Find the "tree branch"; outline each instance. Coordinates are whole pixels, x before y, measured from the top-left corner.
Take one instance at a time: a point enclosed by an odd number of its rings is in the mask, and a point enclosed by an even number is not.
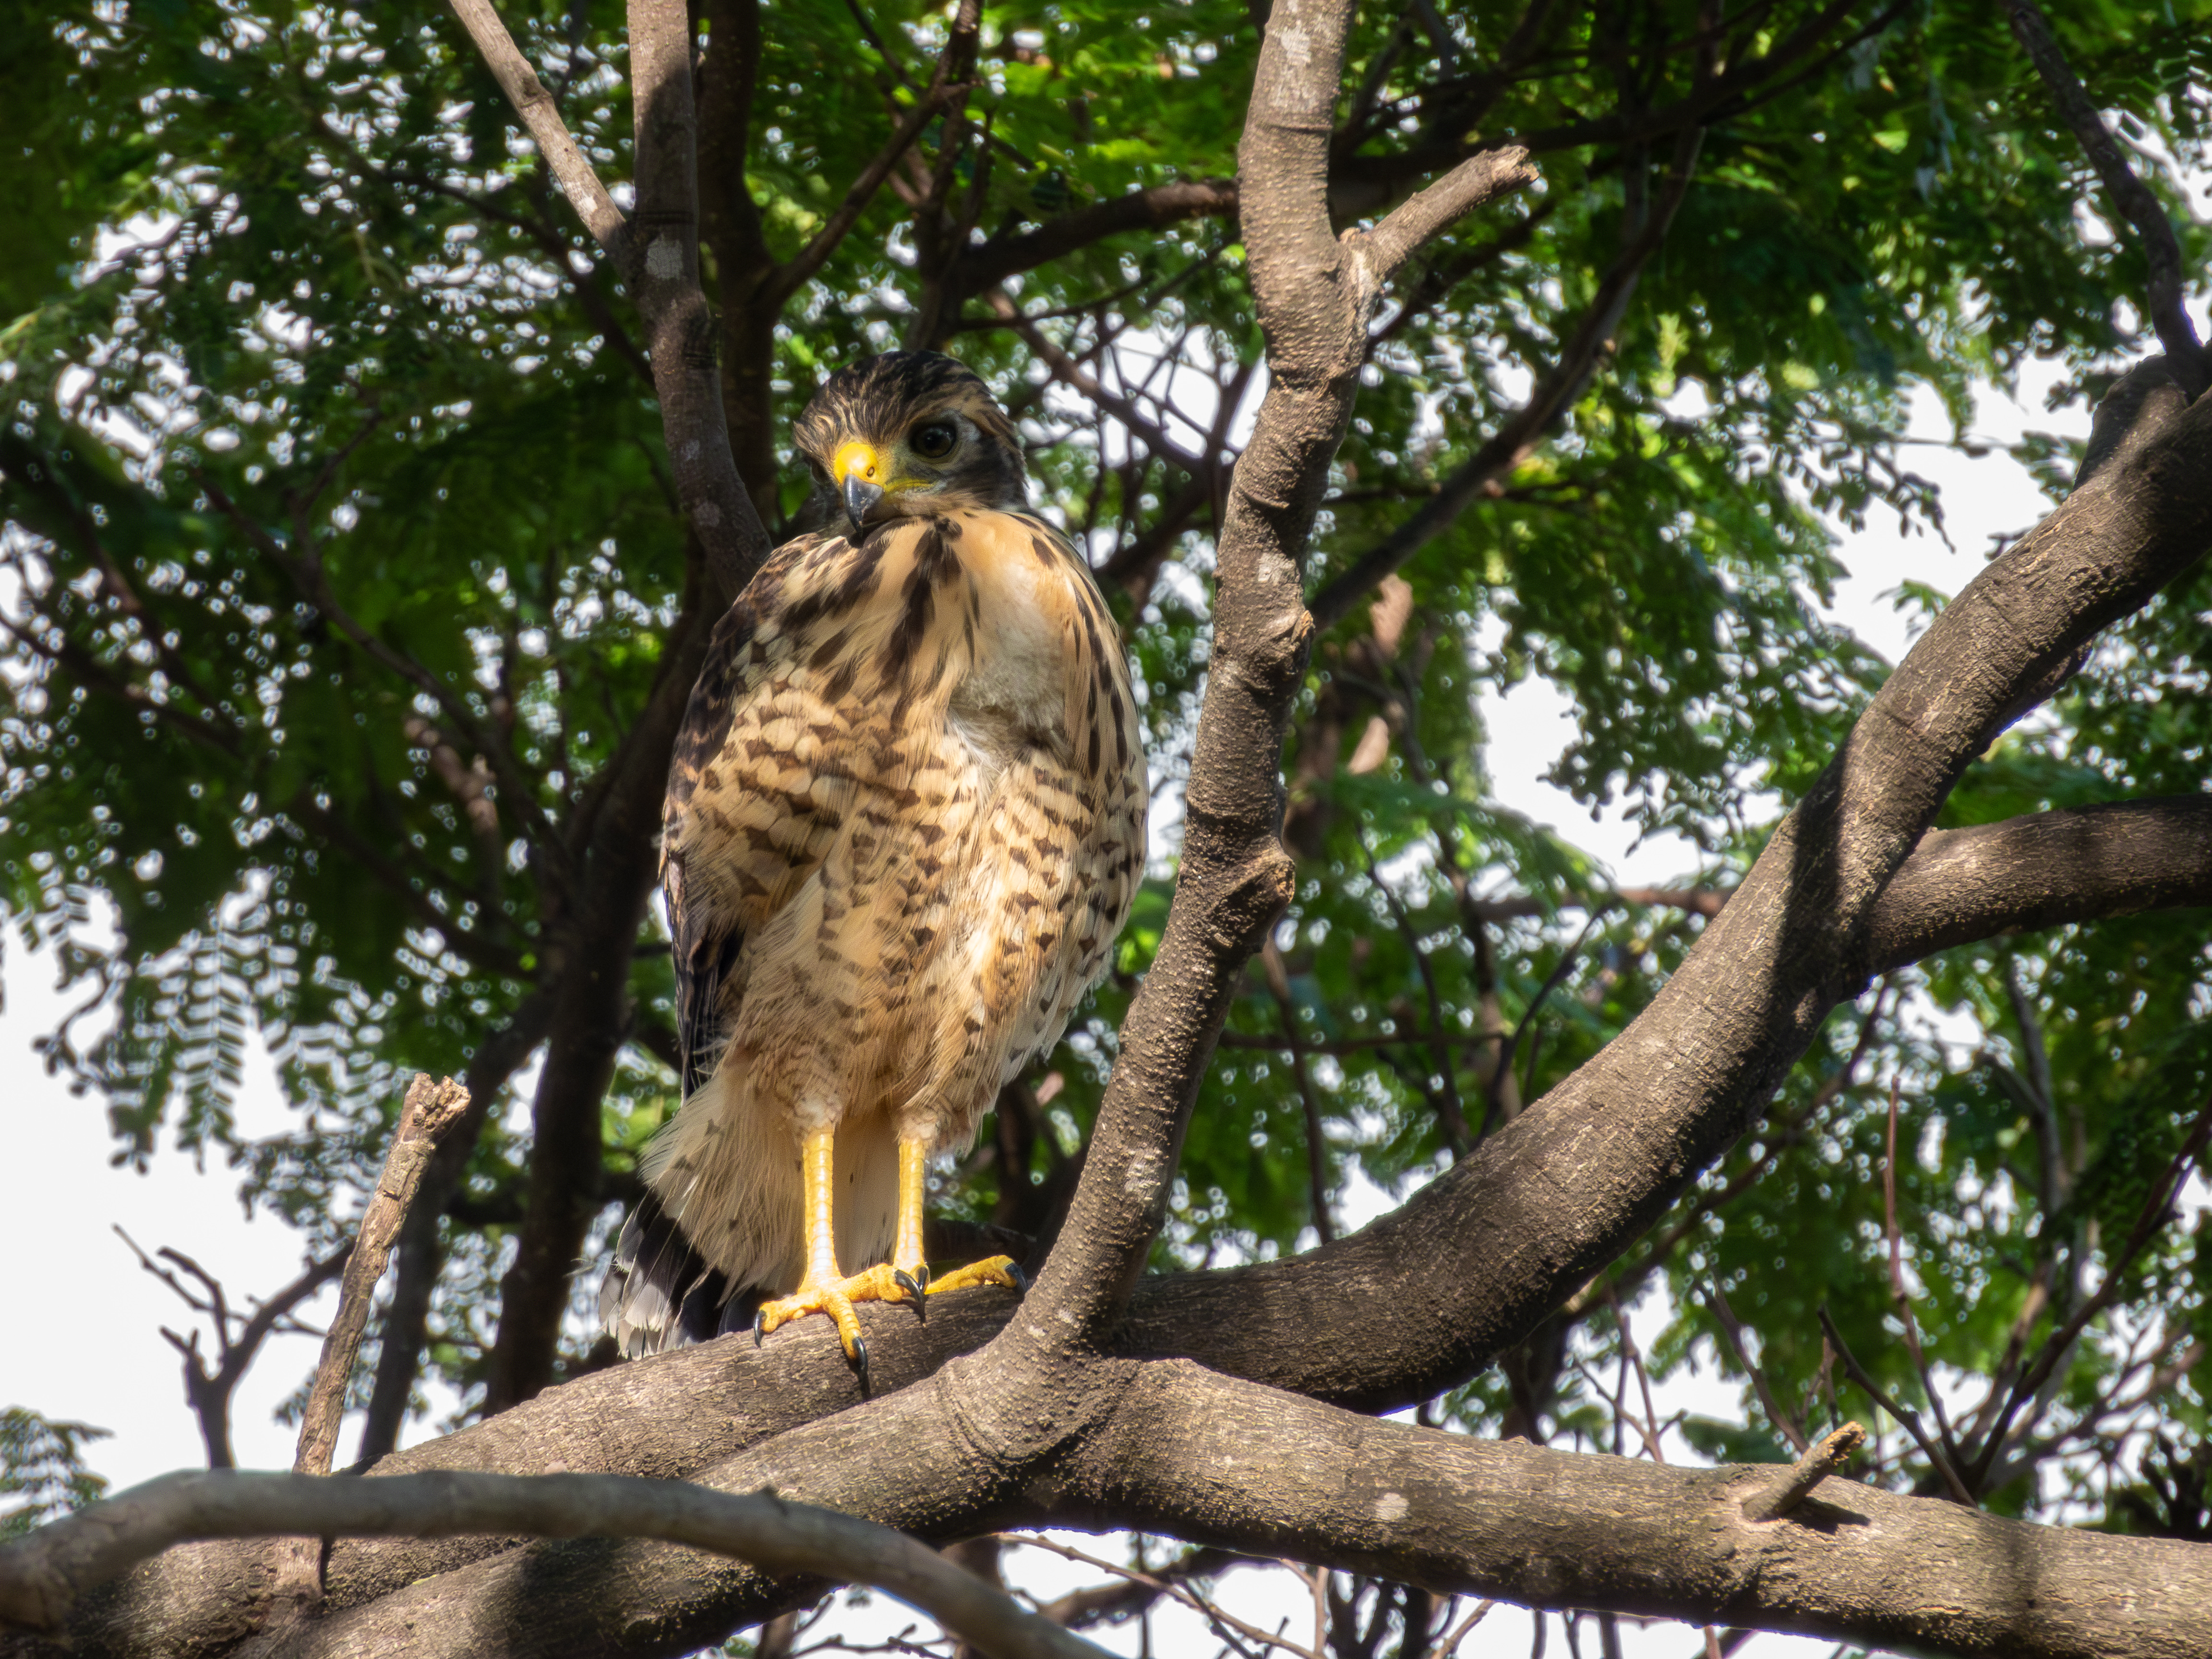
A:
[[[330,1327],[302,1418],[294,1469],[295,1474],[319,1475],[330,1473],[349,1386],[374,1294],[419,1182],[440,1141],[459,1121],[470,1104],[468,1091],[448,1079],[441,1085],[418,1073],[407,1091],[386,1163],[361,1221],[342,1281],[340,1310]]]
[[[1583,394],[1602,356],[1609,350],[1647,263],[1661,246],[1689,188],[1702,141],[1702,127],[1682,131],[1661,204],[1632,234],[1606,273],[1549,371],[1539,380],[1528,402],[1438,488],[1435,495],[1384,540],[1321,587],[1310,604],[1316,628],[1327,629],[1343,619],[1364,594],[1450,526],[1484,490],[1519,465],[1553,422]]]
[[[222,1285],[191,1256],[164,1246],[157,1255],[198,1282],[207,1294],[198,1297],[145,1252],[118,1224],[114,1230],[137,1258],[142,1267],[169,1286],[194,1311],[211,1317],[217,1360],[211,1370],[198,1351],[197,1330],[188,1342],[163,1327],[162,1334],[183,1358],[187,1401],[198,1422],[211,1468],[234,1468],[228,1414],[232,1397],[269,1336],[281,1328],[290,1330],[312,1328],[284,1323],[301,1303],[310,1300],[343,1269],[349,1252],[343,1249],[308,1265],[295,1279],[262,1304],[250,1317],[232,1312]],[[240,1325],[234,1338],[230,1330],[234,1320]]]
[[[1883,892],[1870,919],[1862,966],[1870,976],[1909,964],[1941,951],[2000,935],[2154,909],[2212,904],[2212,798],[2198,795],[2110,804],[2033,814],[1973,828],[1928,832]]]
[[[994,238],[964,252],[954,271],[958,291],[972,295],[1013,276],[1063,258],[1109,235],[1133,230],[1160,229],[1196,216],[1236,215],[1239,200],[1237,181],[1228,178],[1176,182],[1140,189],[1048,221],[1030,231]]]
[[[64,1628],[71,1606],[85,1591],[180,1540],[283,1534],[445,1536],[473,1533],[568,1538],[624,1536],[663,1539],[749,1560],[773,1571],[869,1583],[908,1602],[988,1654],[1008,1659],[1101,1659],[1103,1650],[1008,1599],[927,1547],[886,1528],[846,1515],[784,1502],[772,1493],[732,1495],[661,1480],[602,1475],[554,1474],[530,1477],[453,1472],[377,1480],[329,1480],[296,1474],[223,1472],[168,1474],[70,1515],[0,1549],[0,1625],[52,1632]]]
[[[630,9],[630,68],[636,127],[637,230],[633,233],[562,122],[553,101],[486,0],[453,0],[453,7],[584,224],[621,270],[646,325],[646,343],[680,501],[726,600],[740,591],[772,550],[732,455],[715,367],[715,328],[699,283],[697,199],[690,24],[682,0],[634,0]]]
[[[2154,193],[2130,167],[2094,101],[2075,75],[2036,0],[2003,0],[2011,27],[2096,172],[2119,216],[2134,228],[2141,240],[2148,269],[2148,310],[2176,380],[2192,400],[2204,392],[2212,370],[2187,309],[2182,255],[2171,220]]]

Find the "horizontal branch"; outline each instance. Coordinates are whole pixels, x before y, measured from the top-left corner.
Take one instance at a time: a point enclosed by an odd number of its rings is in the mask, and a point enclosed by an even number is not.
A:
[[[1110,235],[1133,230],[1161,229],[1195,216],[1236,215],[1238,208],[1238,186],[1232,178],[1173,182],[1135,191],[1050,220],[1030,231],[993,238],[963,254],[955,279],[961,291],[972,293],[1073,252]]]
[[[869,1583],[914,1606],[985,1653],[1007,1659],[1102,1659],[1103,1650],[1013,1601],[915,1540],[861,1519],[757,1493],[732,1494],[665,1480],[573,1474],[523,1476],[449,1472],[391,1479],[331,1480],[306,1475],[213,1471],[168,1474],[68,1516],[0,1548],[0,1626],[58,1633],[80,1595],[180,1540],[292,1534],[501,1535],[652,1538],[741,1559],[774,1573]]]
[[[2177,1659],[2212,1655],[2212,1547],[2027,1523],[1832,1479],[1773,1521],[1753,1522],[1744,1510],[1784,1472],[1771,1465],[1686,1469],[1600,1454],[1563,1452],[1375,1420],[1171,1362],[1148,1365],[1113,1420],[1066,1472],[1057,1516],[1156,1531],[1256,1555],[1289,1557],[1413,1583],[1436,1593],[1493,1596],[1534,1607],[1583,1608],[1819,1636],[1858,1646],[2021,1659]]]
[[[740,1335],[590,1375],[495,1417],[383,1460],[375,1473],[391,1476],[443,1468],[629,1473],[689,1479],[775,1436],[862,1402],[828,1326],[805,1322],[759,1351]],[[1886,890],[1869,931],[1875,952],[1900,962],[2016,927],[2052,926],[2171,904],[2212,902],[2212,800],[2186,798],[2054,812],[1928,836]],[[1120,1344],[1125,1352],[1185,1355],[1218,1371],[1328,1400],[1366,1405],[1405,1403],[1422,1384],[1389,1380],[1421,1356],[1372,1311],[1391,1294],[1419,1295],[1428,1328],[1462,1316],[1453,1283],[1437,1275],[1434,1254],[1398,1265],[1398,1245],[1373,1228],[1308,1255],[1252,1267],[1149,1278],[1139,1285]],[[142,1653],[126,1632],[156,1628],[179,1637],[253,1583],[254,1558],[234,1546],[176,1551],[151,1565],[77,1634],[94,1650]],[[1014,1314],[1012,1298],[981,1293],[950,1299],[921,1326],[896,1308],[861,1307],[876,1393],[891,1395],[989,1341]],[[500,1537],[341,1540],[331,1553],[328,1591],[332,1607],[356,1605],[509,1547]]]
[[[1968,829],[1928,833],[1881,896],[1869,933],[1865,971],[1877,975],[1952,947],[2005,934],[2157,909],[2212,904],[2212,795],[2117,803],[2029,815]]]

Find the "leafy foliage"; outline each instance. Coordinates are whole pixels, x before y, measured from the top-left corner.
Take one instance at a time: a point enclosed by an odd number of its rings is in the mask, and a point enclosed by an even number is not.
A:
[[[107,1437],[110,1431],[79,1423],[49,1419],[26,1407],[10,1407],[0,1411],[0,1498],[13,1500],[0,1514],[0,1540],[19,1536],[49,1519],[94,1501],[104,1493],[108,1482],[88,1468],[83,1452],[87,1443]]]

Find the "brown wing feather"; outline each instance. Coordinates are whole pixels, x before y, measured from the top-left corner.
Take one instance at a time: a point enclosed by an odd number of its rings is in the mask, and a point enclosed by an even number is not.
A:
[[[725,990],[748,933],[768,918],[760,906],[720,903],[695,879],[684,848],[696,799],[705,790],[707,810],[720,813],[732,784],[717,769],[736,726],[757,721],[763,694],[773,696],[779,672],[787,677],[794,657],[813,647],[823,619],[853,601],[854,548],[842,537],[817,534],[796,539],[778,550],[718,624],[673,748],[663,815],[662,874],[676,980],[681,1087],[686,1097],[712,1072],[714,1051],[726,1023]],[[805,820],[781,847],[763,838],[748,846],[744,860],[749,878],[764,890],[788,887],[794,866],[819,839],[811,808],[804,805],[790,815]]]

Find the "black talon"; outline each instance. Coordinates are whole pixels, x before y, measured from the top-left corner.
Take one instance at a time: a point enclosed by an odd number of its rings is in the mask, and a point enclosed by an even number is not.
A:
[[[921,1268],[920,1280],[902,1270],[894,1268],[894,1279],[908,1294],[911,1299],[920,1322],[927,1324],[926,1290],[928,1274],[926,1264]]]
[[[857,1376],[861,1393],[865,1398],[869,1395],[869,1364],[867,1346],[864,1338],[855,1338],[851,1359]]]
[[[764,1311],[757,1311],[752,1322],[752,1333],[757,1349],[762,1346],[764,1339]]]
[[[1025,1295],[1030,1283],[1029,1277],[1019,1265],[1008,1261],[1005,1270],[1013,1281],[1018,1295]]]

